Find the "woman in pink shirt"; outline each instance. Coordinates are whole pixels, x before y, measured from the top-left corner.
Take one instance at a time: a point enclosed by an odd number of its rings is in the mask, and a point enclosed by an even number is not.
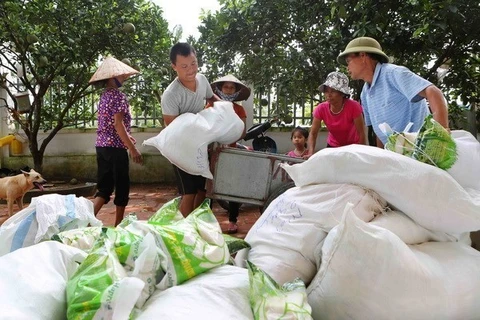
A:
[[[308,141],[308,156],[314,153],[318,132],[321,126],[321,122],[324,122],[328,130],[327,147],[339,147],[354,144],[366,144],[366,128],[363,116],[363,109],[359,103],[349,98],[350,94],[350,89],[348,86],[349,79],[345,74],[338,72],[331,72],[327,77],[326,81],[318,89],[325,94],[326,101],[319,104],[313,111],[313,121]]]

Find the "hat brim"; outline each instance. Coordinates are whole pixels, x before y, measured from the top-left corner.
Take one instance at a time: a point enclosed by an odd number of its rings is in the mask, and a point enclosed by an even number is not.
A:
[[[217,87],[220,91],[223,84],[223,83],[228,82],[232,82],[239,86],[240,88],[239,93],[235,101],[242,101],[246,100],[250,97],[251,91],[251,89],[245,85],[233,76],[229,75],[221,78],[211,83],[212,90],[216,91],[215,90]]]
[[[345,60],[346,56],[352,53],[358,53],[362,52],[371,53],[378,55],[381,59],[380,62],[384,63],[388,63],[390,60],[388,56],[382,51],[378,49],[370,47],[365,47],[359,46],[361,47],[355,47],[347,49],[341,53],[339,55],[337,58],[337,62],[341,64],[346,66],[347,64]]]
[[[93,75],[89,81],[89,84],[93,84],[100,81],[121,76],[125,76],[127,78],[140,73],[139,71],[116,59],[112,57],[107,57],[102,63],[97,70]]]
[[[325,87],[329,87],[342,93],[349,96],[352,94],[349,92],[347,92],[340,90],[337,89],[329,86],[324,83],[325,84],[320,85],[318,88],[319,91],[323,93],[325,89]]]

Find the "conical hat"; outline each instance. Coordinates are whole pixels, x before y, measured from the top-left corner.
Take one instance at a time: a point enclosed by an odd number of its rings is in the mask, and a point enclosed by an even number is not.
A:
[[[130,76],[134,75],[139,73],[139,72],[126,64],[110,56],[105,59],[91,78],[89,82],[91,85],[91,83],[116,77],[123,75]]]
[[[241,101],[246,100],[250,97],[251,90],[233,75],[229,74],[211,83],[211,86],[215,93],[215,87],[217,87],[220,91],[224,82],[232,82],[237,84],[240,88],[240,92],[235,100],[236,101]]]

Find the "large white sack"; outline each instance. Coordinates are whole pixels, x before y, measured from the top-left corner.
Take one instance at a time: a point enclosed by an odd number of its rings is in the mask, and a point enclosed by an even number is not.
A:
[[[46,320],[65,319],[67,307],[66,300],[66,286],[68,278],[73,275],[86,255],[83,251],[60,243],[56,241],[46,241],[27,248],[23,248],[16,251],[0,257],[0,319],[5,320],[29,320],[33,319],[40,320]]]
[[[0,226],[0,257],[8,253],[27,246],[33,245],[38,228],[38,223],[36,219],[36,207],[30,204],[30,205],[9,218]]]
[[[322,183],[350,183],[360,185],[375,191],[391,205],[395,208],[405,213],[417,223],[430,230],[456,234],[480,230],[480,193],[474,189],[463,189],[446,171],[393,152],[375,147],[360,145],[352,145],[338,148],[325,148],[316,153],[305,162],[293,165],[281,164],[293,180],[297,186]]]
[[[385,203],[373,192],[357,186],[348,184],[320,184],[301,187],[295,187],[288,190],[273,201],[249,231],[245,239],[251,246],[251,250],[239,253],[236,258],[236,264],[243,267],[245,259],[249,260],[272,277],[277,282],[281,285],[298,277],[308,285],[320,267],[318,260],[322,243],[328,232],[340,222],[345,206],[349,202],[354,205],[356,214],[364,221],[370,221],[383,210]]]
[[[96,226],[101,226],[102,222],[94,217],[93,203],[88,199],[81,197],[76,198],[74,194],[69,195],[49,194],[33,198],[29,206],[11,217],[0,226],[0,256],[18,249],[38,243],[43,240],[48,240],[55,234],[63,231],[86,227],[87,225]]]
[[[322,263],[319,271],[307,289],[308,299],[313,311],[312,315],[314,319],[420,319],[424,320],[455,319],[478,319],[480,312],[478,300],[480,296],[480,252],[464,244],[451,242],[428,242],[420,245],[408,246],[394,234],[387,230],[362,221],[356,217],[351,208],[347,206],[345,216],[341,223],[328,234],[322,249]]]
[[[465,188],[471,188],[480,190],[480,144],[476,138],[469,132],[462,130],[455,130],[450,133],[456,143],[457,151],[457,159],[453,166],[449,169],[447,171],[459,184]]]
[[[180,285],[169,288],[163,291],[157,290],[145,304],[137,320],[165,319],[174,320],[189,320],[194,319],[223,320],[227,319],[232,320],[241,320],[254,319],[249,300],[249,286],[248,271],[243,268],[225,265],[211,270],[187,281]]]
[[[89,226],[102,226],[102,222],[95,217],[94,212],[93,202],[83,197],[77,197],[73,194],[66,195],[54,194],[48,194],[33,198],[31,205],[36,206],[38,226],[38,230],[35,239],[36,244],[41,240],[50,239],[53,235],[62,231],[81,228]]]
[[[200,175],[210,179],[214,178],[209,168],[208,153],[207,149],[209,144],[216,141],[224,144],[232,143],[238,140],[243,132],[244,122],[235,114],[232,102],[215,102],[213,107],[205,109],[196,114],[190,113],[181,114],[157,135],[144,141],[143,145],[155,146],[169,161],[184,171],[193,175]]]
[[[383,214],[376,216],[370,223],[370,224],[389,230],[396,235],[405,243],[410,245],[419,244],[426,242],[461,242],[471,246],[470,233],[456,234],[449,234],[442,232],[429,230],[415,223],[413,220],[403,213],[395,210],[392,211],[388,211]]]
[[[235,112],[232,103],[227,101],[215,101],[212,108],[207,108],[199,113],[210,123],[214,125],[212,129],[214,131],[215,137],[212,142],[217,142],[221,144],[230,144],[239,140],[243,132],[245,125]]]

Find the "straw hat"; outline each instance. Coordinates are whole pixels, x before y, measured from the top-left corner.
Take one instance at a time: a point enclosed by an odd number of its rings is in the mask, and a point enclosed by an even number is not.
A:
[[[349,83],[348,77],[344,74],[340,72],[332,72],[330,73],[329,73],[325,81],[322,85],[320,85],[318,89],[322,92],[324,92],[326,86],[336,90],[341,92],[347,95],[350,95],[350,89],[348,85]]]
[[[385,63],[389,63],[389,57],[382,51],[382,47],[380,45],[375,39],[368,37],[359,37],[349,42],[345,49],[337,58],[337,62],[341,64],[346,65],[345,56],[352,53],[366,52],[376,54],[380,57],[380,62]]]
[[[235,101],[241,101],[246,100],[250,97],[251,90],[233,75],[229,74],[211,83],[212,91],[213,89],[215,93],[215,88],[218,88],[220,91],[223,84],[225,82],[231,82],[235,83],[238,87],[240,87],[239,93]]]
[[[126,75],[128,77],[139,73],[139,72],[126,64],[110,56],[109,55],[102,63],[91,78],[89,82],[91,84],[95,82],[112,78],[117,77],[122,75]]]

